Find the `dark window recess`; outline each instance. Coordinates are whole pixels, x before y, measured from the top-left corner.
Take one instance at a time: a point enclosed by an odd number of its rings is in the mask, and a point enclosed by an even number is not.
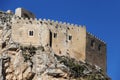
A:
[[[33,36],[33,31],[29,31],[29,36]]]
[[[54,38],[58,37],[57,36],[57,33],[54,33]]]
[[[69,29],[71,28],[67,27],[68,30],[71,30]]]
[[[50,35],[49,39],[50,47],[52,47],[52,32],[50,30]]]
[[[98,49],[100,52],[101,50],[101,44],[99,44]]]
[[[41,24],[44,24],[42,23],[44,22],[40,21]]]
[[[95,48],[95,40],[91,40],[91,47],[94,48]]]
[[[2,48],[5,48],[6,46],[6,42],[2,43]]]
[[[72,40],[72,36],[69,36],[69,40]]]
[[[21,17],[18,18],[21,19]]]

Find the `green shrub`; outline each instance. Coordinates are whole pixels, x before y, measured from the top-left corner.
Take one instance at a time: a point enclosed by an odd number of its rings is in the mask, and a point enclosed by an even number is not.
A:
[[[24,59],[25,62],[32,59],[30,58],[35,55],[34,54],[36,53],[37,48],[31,45],[29,46],[20,46],[21,51],[22,49],[22,54],[25,60]]]

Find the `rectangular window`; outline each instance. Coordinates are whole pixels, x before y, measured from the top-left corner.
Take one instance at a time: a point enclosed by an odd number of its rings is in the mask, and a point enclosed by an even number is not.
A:
[[[69,36],[69,40],[72,40],[72,36],[70,34]]]
[[[98,47],[98,51],[101,51],[101,44],[99,44]]]
[[[95,49],[95,40],[91,40],[91,44],[90,42],[92,48]]]
[[[33,36],[33,31],[29,31],[29,36]]]

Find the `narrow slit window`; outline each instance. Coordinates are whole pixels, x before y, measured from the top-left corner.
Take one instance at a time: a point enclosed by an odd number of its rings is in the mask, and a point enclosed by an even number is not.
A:
[[[52,47],[52,32],[50,30],[50,38],[49,36],[50,40],[49,38],[50,47]]]
[[[33,31],[29,31],[29,36],[33,36]]]
[[[95,40],[91,40],[91,47],[94,48],[95,48]]]
[[[100,52],[101,50],[101,44],[99,44],[98,49]]]
[[[54,38],[58,37],[57,36],[57,33],[54,33]]]

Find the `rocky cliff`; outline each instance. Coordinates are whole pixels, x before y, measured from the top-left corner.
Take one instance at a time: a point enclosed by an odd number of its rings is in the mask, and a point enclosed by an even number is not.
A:
[[[20,46],[18,48],[10,49],[9,51],[9,48],[2,51],[0,61],[0,67],[1,77],[0,75],[1,80],[109,80],[100,67],[99,67],[95,65],[90,64],[86,62],[79,62],[74,59],[72,59],[68,56],[69,57],[61,56],[61,57],[54,54],[54,53],[50,47],[41,47],[43,46],[37,47],[37,48],[30,45],[31,46],[26,47]]]

